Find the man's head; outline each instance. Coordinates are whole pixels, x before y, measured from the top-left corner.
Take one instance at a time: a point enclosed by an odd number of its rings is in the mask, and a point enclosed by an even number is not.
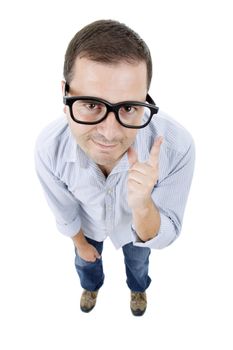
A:
[[[140,38],[138,34],[124,24],[111,20],[98,20],[86,26],[77,32],[69,44],[65,55],[64,70],[63,69],[64,78],[69,85],[73,78],[75,61],[78,56],[88,58],[93,61],[112,65],[123,61],[134,64],[143,61],[146,63],[147,71],[147,87],[148,91],[152,76],[152,62],[149,48],[144,41]]]
[[[69,87],[69,96],[91,96],[103,99],[112,103],[116,103],[124,101],[134,101],[145,102],[152,75],[152,67],[150,53],[146,45],[140,37],[134,32],[123,24],[114,21],[106,20],[92,23],[85,27],[74,36],[69,45],[65,56],[64,71],[64,78]],[[83,125],[75,122],[70,116],[68,106],[66,106],[66,112],[72,133],[79,145],[87,155],[97,163],[103,171],[109,173],[123,155],[133,143],[137,133],[137,129],[130,129],[123,126],[117,121],[113,112],[110,112],[107,117],[101,123],[92,125]],[[92,105],[89,101],[87,107],[85,104],[85,108],[98,109],[99,105]],[[63,92],[65,92],[65,83],[63,83]]]

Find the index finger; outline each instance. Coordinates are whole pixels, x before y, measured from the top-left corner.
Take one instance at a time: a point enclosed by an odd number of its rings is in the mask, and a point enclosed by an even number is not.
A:
[[[160,149],[160,147],[163,142],[163,138],[164,137],[161,136],[157,137],[151,149],[149,157],[148,162],[149,165],[154,166],[156,162],[157,163],[159,155]]]

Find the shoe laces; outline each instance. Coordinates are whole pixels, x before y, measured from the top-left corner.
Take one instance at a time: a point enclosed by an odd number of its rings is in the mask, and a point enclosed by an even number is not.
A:
[[[132,303],[137,304],[145,303],[146,301],[146,296],[145,292],[131,292],[131,297]]]
[[[96,299],[97,293],[98,292],[89,291],[85,291],[85,298],[89,300],[87,301],[91,301],[90,302],[94,299]]]

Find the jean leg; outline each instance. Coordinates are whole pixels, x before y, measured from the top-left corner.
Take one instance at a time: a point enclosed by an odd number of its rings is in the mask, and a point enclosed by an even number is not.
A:
[[[95,291],[99,289],[103,284],[104,280],[103,266],[102,261],[102,257],[94,262],[89,262],[82,259],[78,254],[77,249],[75,249],[76,256],[75,257],[75,267],[80,279],[81,286],[85,289],[91,291]],[[86,237],[87,241],[96,248],[100,255],[102,254],[103,246],[103,242],[98,242]]]
[[[124,258],[126,272],[127,278],[126,282],[130,290],[137,292],[143,292],[150,286],[151,280],[148,274],[149,262],[149,256],[151,252],[150,248],[146,247],[142,247],[134,246],[132,242],[122,247]]]

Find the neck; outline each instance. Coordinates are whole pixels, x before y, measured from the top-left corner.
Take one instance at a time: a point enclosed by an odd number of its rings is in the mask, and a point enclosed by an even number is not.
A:
[[[106,177],[110,174],[114,166],[106,166],[97,164],[98,166],[101,170],[105,176]]]

